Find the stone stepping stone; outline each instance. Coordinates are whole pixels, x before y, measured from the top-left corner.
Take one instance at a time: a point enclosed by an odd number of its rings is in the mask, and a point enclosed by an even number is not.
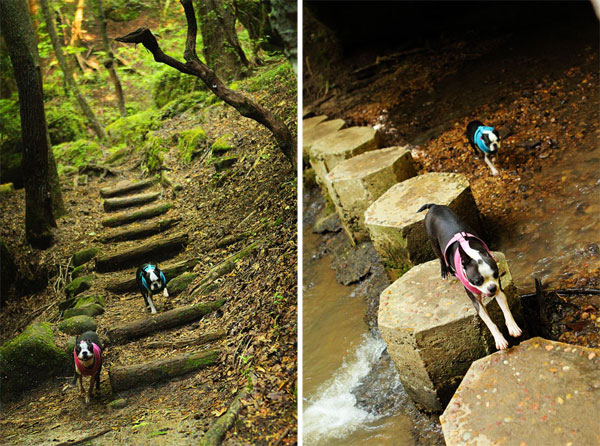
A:
[[[86,263],[95,257],[99,253],[99,249],[94,247],[90,247],[92,248],[85,249],[74,254],[71,258],[71,265],[74,267],[78,267]]]
[[[365,212],[365,223],[372,241],[383,260],[384,265],[392,277],[396,277],[414,265],[436,258],[425,232],[424,221],[427,211],[417,212],[424,204],[431,203],[450,206],[475,232],[482,233],[479,221],[479,214],[467,179],[463,174],[447,173],[430,173],[414,177],[393,186],[373,203]]]
[[[91,288],[92,285],[95,279],[95,275],[91,274],[90,275],[82,276],[75,279],[71,282],[65,287],[65,292],[68,298],[71,298]]]
[[[92,317],[84,315],[76,315],[78,316],[73,316],[67,319],[65,319],[58,324],[58,329],[62,332],[73,335],[79,335],[87,331],[96,331],[97,327],[97,323]]]
[[[188,242],[188,234],[182,232],[163,239],[150,241],[144,244],[131,248],[126,248],[113,253],[96,258],[96,270],[99,272],[107,272],[120,270],[139,265],[150,259],[154,261],[164,260],[175,256],[179,252],[184,249]]]
[[[326,115],[324,119],[319,119],[324,116],[317,116],[319,117],[310,118],[306,120],[303,120],[303,158],[305,159],[309,158],[311,149],[315,142],[324,137],[344,128],[346,125],[345,121],[341,119],[337,119],[326,121]]]
[[[103,219],[101,223],[106,227],[115,227],[134,222],[149,219],[165,213],[172,207],[172,203],[162,203],[157,205],[149,206],[134,211],[122,212]]]
[[[100,189],[100,194],[103,198],[107,198],[112,197],[129,194],[129,193],[146,189],[153,185],[158,181],[154,178],[150,178],[145,180],[134,182],[130,181],[126,181],[120,182],[113,186],[104,187]]]
[[[440,419],[446,443],[453,446],[514,444],[541,445],[587,445],[600,444],[598,417],[600,410],[600,399],[598,395],[600,387],[600,350],[567,344],[537,337],[528,340],[504,353],[498,352],[473,363]]]
[[[310,150],[310,163],[314,170],[317,182],[330,198],[334,193],[327,178],[328,173],[332,170],[340,163],[345,160],[369,151],[378,149],[380,145],[381,137],[380,133],[371,127],[350,127],[352,128],[343,129],[322,138],[315,142]]]
[[[449,401],[472,362],[496,350],[492,335],[478,316],[460,281],[453,277],[443,280],[440,274],[440,265],[438,259],[415,266],[380,294],[378,325],[391,357],[395,364],[405,389],[410,397],[423,409],[430,412],[441,412]],[[498,264],[502,286],[512,313],[517,323],[523,326],[522,309],[504,254],[500,252],[493,252]],[[502,313],[495,299],[484,298],[484,304],[490,316],[507,340],[511,340],[506,329]]]
[[[103,203],[104,210],[107,212],[125,208],[130,207],[137,206],[150,203],[156,200],[160,196],[161,192],[151,192],[149,193],[132,195],[124,197],[110,198],[105,199]]]
[[[416,172],[409,147],[404,147],[393,147],[370,151],[341,162],[328,175],[328,179],[335,193],[332,197],[336,210],[349,237],[355,242],[361,241],[369,235],[364,222],[364,213],[371,204],[392,186],[416,175]]]

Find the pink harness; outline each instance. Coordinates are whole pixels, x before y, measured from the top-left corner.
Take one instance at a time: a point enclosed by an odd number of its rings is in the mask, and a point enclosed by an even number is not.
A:
[[[454,235],[448,243],[444,251],[444,259],[448,268],[450,265],[448,262],[446,252],[453,243],[458,241],[463,250],[471,249],[468,244],[466,238],[473,238],[481,242],[484,247],[489,254],[492,255],[487,246],[483,241],[473,234],[462,232]],[[459,249],[457,248],[454,255],[455,276],[459,279],[466,289],[475,294],[482,294],[482,292],[469,283],[463,268]]]
[[[101,363],[101,348],[94,343],[92,343],[94,356],[94,367],[90,368],[85,367],[80,361],[74,348],[74,359],[77,369],[81,375],[86,376],[92,376],[97,373]]]

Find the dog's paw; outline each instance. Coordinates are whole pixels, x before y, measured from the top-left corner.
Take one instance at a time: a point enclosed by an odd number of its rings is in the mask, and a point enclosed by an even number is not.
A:
[[[86,396],[85,399],[85,403],[88,404],[90,403],[90,399],[89,396]]]
[[[168,298],[169,296],[167,289],[168,288],[164,288],[163,295],[166,299],[167,296]]]
[[[501,335],[500,336],[494,337],[497,350],[503,350],[507,349],[509,344],[508,343],[506,339]]]
[[[514,321],[511,321],[506,324],[510,335],[513,337],[518,337],[522,334],[522,330],[519,327]]]

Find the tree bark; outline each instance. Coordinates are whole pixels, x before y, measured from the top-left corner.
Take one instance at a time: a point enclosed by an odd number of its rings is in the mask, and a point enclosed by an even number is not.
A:
[[[73,21],[71,27],[71,33],[69,41],[69,46],[75,47],[80,37],[82,25],[83,17],[83,13],[85,4],[85,0],[78,0],[76,10]],[[74,56],[77,63],[82,71],[86,70],[85,64],[82,57],[80,53],[75,53]]]
[[[19,97],[23,151],[22,165],[26,167],[28,175],[24,175],[26,194],[26,210],[25,223],[27,240],[34,247],[45,249],[52,245],[53,240],[52,227],[56,227],[49,178],[49,153],[51,149],[49,141],[43,103],[42,77],[36,39],[25,0],[2,0],[0,4],[0,26],[8,48],[17,84]]]
[[[181,62],[164,53],[159,46],[155,37],[148,28],[140,28],[129,34],[114,40],[129,43],[140,43],[153,54],[154,58],[157,62],[164,63],[182,72],[200,78],[214,94],[236,109],[243,116],[255,120],[270,130],[277,141],[280,149],[295,170],[296,166],[296,141],[292,134],[283,121],[270,112],[239,92],[229,89],[216,75],[214,71],[200,61],[196,52],[196,45],[197,25],[193,7],[192,0],[180,0],[185,10],[188,27],[184,56],[186,63]]]
[[[96,118],[94,114],[81,93],[73,77],[71,70],[65,60],[54,24],[48,0],[40,0],[44,17],[58,63],[64,75],[65,81],[69,88],[75,96],[82,111],[88,120],[93,130],[100,139],[106,139],[106,133]]]
[[[179,222],[180,218],[167,218],[154,222],[133,228],[129,228],[119,231],[107,234],[101,237],[100,240],[103,243],[109,243],[119,241],[125,241],[134,240],[148,237],[163,232],[167,230]]]
[[[202,352],[185,354],[173,358],[128,366],[117,366],[109,368],[109,377],[112,391],[116,392],[140,386],[152,385],[156,382],[170,379],[217,363],[220,351],[204,351]]]
[[[152,218],[165,213],[172,207],[172,203],[162,203],[157,205],[142,208],[138,210],[120,213],[102,220],[102,225],[106,227],[115,227],[141,220]]]
[[[186,260],[167,265],[161,267],[161,270],[165,276],[167,282],[183,273],[192,269],[200,261],[196,258]],[[135,291],[137,288],[137,283],[135,277],[109,283],[106,287],[107,290],[113,293],[125,293]]]
[[[186,347],[192,345],[196,346],[206,344],[223,338],[227,335],[227,331],[221,330],[219,331],[206,333],[195,338],[179,340],[180,341],[158,341],[150,342],[144,345],[144,347],[153,349],[164,348],[179,348]]]
[[[179,233],[169,238],[156,241],[152,241],[134,248],[122,250],[118,252],[100,257],[95,259],[96,270],[99,272],[106,272],[115,271],[126,267],[135,266],[151,259],[157,261],[183,249],[188,244],[188,235],[184,233]]]
[[[104,200],[103,206],[105,211],[109,211],[150,203],[156,200],[160,196],[160,192],[149,192],[151,193],[133,195],[125,197],[117,198],[111,198]]]
[[[108,330],[106,334],[108,343],[112,345],[129,342],[159,331],[187,324],[198,320],[207,314],[217,310],[224,304],[225,300],[221,300],[213,302],[198,304],[177,308],[151,316],[144,317],[126,325]]]
[[[156,179],[152,178],[136,182],[129,182],[119,183],[114,186],[110,187],[101,188],[100,193],[101,197],[106,198],[124,195],[128,193],[145,189],[151,186],[156,183]]]
[[[227,0],[196,0],[203,43],[205,60],[218,77],[227,81],[241,77],[243,67],[248,67],[249,63],[241,47],[235,31],[235,17],[232,12],[232,5],[228,5]]]
[[[102,0],[97,0],[98,19],[103,42],[104,49],[106,53],[106,59],[104,63],[105,68],[109,71],[110,78],[114,86],[116,95],[118,100],[118,106],[121,116],[126,116],[127,112],[125,106],[124,94],[122,88],[115,66],[115,58],[111,48],[107,32],[107,24]]]

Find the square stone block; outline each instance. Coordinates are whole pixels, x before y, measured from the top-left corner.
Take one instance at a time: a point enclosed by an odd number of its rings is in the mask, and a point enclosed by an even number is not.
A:
[[[397,277],[414,265],[436,258],[426,234],[424,222],[427,211],[417,212],[423,205],[429,203],[448,206],[474,231],[482,236],[479,214],[467,179],[463,174],[449,173],[427,173],[406,180],[393,186],[376,200],[365,212],[365,222],[369,235],[385,266],[392,278]]]
[[[328,135],[344,128],[346,124],[344,120],[340,119],[337,119],[326,121],[326,116],[322,115],[317,117],[310,118],[303,121],[303,158],[308,159],[310,152],[310,150],[314,143],[320,139]]]
[[[335,193],[332,197],[336,210],[349,237],[356,243],[368,237],[368,232],[364,223],[364,213],[371,204],[392,186],[416,175],[416,171],[408,145],[403,147],[393,147],[370,151],[341,162],[328,175],[328,179]]]
[[[452,396],[472,362],[495,351],[493,337],[476,312],[460,281],[453,277],[443,280],[440,274],[439,259],[415,266],[381,293],[378,317],[379,329],[387,345],[388,351],[397,368],[406,391],[421,408],[431,412],[441,412]],[[522,308],[504,255],[500,252],[493,252],[498,264],[502,286],[515,321],[522,324]],[[484,298],[484,304],[491,318],[505,335],[509,339],[502,312],[494,298]]]

